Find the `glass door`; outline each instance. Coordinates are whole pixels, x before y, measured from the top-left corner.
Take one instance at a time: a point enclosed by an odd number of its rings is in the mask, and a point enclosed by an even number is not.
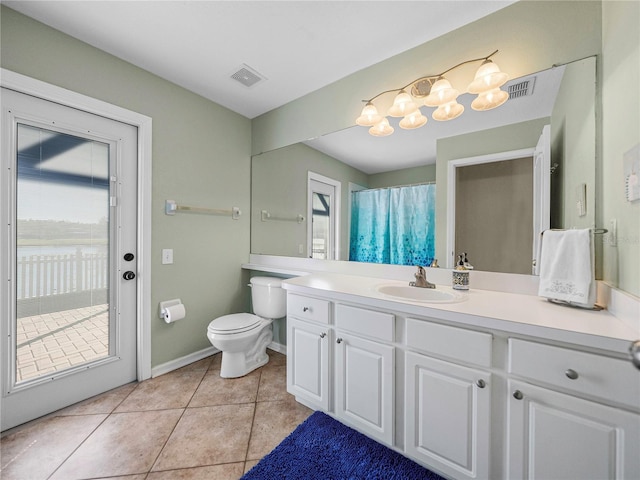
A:
[[[137,202],[137,132],[134,127],[8,90],[3,88],[3,169],[3,203],[9,208],[4,212],[8,220],[8,253],[3,251],[3,272],[10,279],[6,315],[3,321],[3,375],[2,430],[136,379],[136,282],[135,277]]]

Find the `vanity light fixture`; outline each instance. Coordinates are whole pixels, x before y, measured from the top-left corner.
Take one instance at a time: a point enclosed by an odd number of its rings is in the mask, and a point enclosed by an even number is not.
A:
[[[498,50],[485,57],[464,61],[436,75],[423,76],[400,88],[383,91],[370,99],[362,101],[367,103],[356,121],[357,125],[369,127],[369,133],[374,136],[386,136],[392,134],[394,130],[387,117],[405,117],[398,123],[402,129],[413,129],[421,127],[427,123],[427,118],[422,113],[419,106],[414,99],[423,99],[424,106],[437,108],[432,115],[433,119],[439,121],[448,121],[456,118],[464,112],[464,106],[456,102],[459,93],[443,75],[465,64],[482,61],[483,62],[476,72],[474,79],[467,88],[467,92],[478,95],[471,105],[472,109],[479,111],[486,111],[497,107],[505,103],[508,98],[509,94],[499,88],[510,78],[490,59]],[[379,113],[373,101],[382,95],[393,92],[398,92],[385,117]]]

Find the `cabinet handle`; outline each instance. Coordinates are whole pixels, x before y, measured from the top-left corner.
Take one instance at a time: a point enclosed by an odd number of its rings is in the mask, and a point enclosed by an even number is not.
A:
[[[477,380],[476,384],[480,389],[485,388],[486,384],[486,383],[483,379],[478,379],[480,380]]]
[[[514,393],[513,391],[513,397],[518,400],[522,400],[524,396],[522,392],[518,390],[517,389]]]
[[[567,369],[565,372],[565,374],[569,379],[574,380],[578,379],[579,375],[578,374],[575,370],[571,369]]]
[[[303,307],[303,312],[306,312],[310,310],[309,307]]]
[[[325,332],[324,332],[320,334],[320,338],[325,338],[326,334]]]
[[[336,341],[336,343],[340,344],[340,342],[341,344],[343,340],[342,338],[338,338]]]

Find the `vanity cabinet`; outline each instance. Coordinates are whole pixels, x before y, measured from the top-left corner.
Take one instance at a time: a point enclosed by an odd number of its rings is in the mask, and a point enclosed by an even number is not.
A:
[[[490,366],[492,341],[491,335],[409,318],[407,322],[407,346],[420,352],[407,351],[405,355],[405,451],[412,457],[455,478],[489,478],[491,394],[492,377],[490,371],[456,364],[451,361],[433,358],[427,355],[444,355],[457,361]]]
[[[517,339],[509,339],[509,382],[507,458],[509,478],[547,479],[551,478],[618,479],[638,479],[640,472],[640,416],[637,412],[640,407],[640,376],[630,362],[576,350]],[[626,405],[623,409],[613,407],[612,403]]]
[[[335,355],[335,415],[347,424],[388,445],[393,445],[394,425],[394,347],[390,345],[394,336],[394,315],[340,304],[336,304],[335,309],[336,328]]]
[[[329,371],[329,338],[330,332],[326,325],[317,325],[289,316],[287,323],[287,391],[310,406],[326,411],[330,410]]]
[[[390,343],[393,339],[394,317],[391,315],[340,304],[334,305],[326,300],[289,294],[288,298],[287,337],[287,390],[308,406],[330,412],[345,423],[388,445],[393,445],[394,393],[394,347],[377,340],[383,340]],[[335,325],[331,320],[331,309],[335,310]]]
[[[606,342],[591,341],[596,337],[564,331],[561,338],[548,338],[551,327],[525,326],[518,315],[528,306],[553,315],[556,311],[546,304],[519,298],[513,322],[468,313],[469,306],[441,310],[386,301],[366,292],[360,280],[350,291],[347,280],[335,280],[341,292],[327,291],[328,280],[323,276],[320,290],[302,276],[288,292],[287,345],[287,390],[305,405],[328,412],[342,422],[395,449],[429,469],[450,479],[542,480],[555,479],[640,480],[640,374],[624,356],[620,347],[609,349]],[[484,299],[480,298],[477,304],[482,308]]]

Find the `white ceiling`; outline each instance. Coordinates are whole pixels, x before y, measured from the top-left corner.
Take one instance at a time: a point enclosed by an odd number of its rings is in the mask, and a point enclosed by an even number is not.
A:
[[[17,1],[1,0],[4,5],[177,84],[249,118],[253,118],[360,70],[487,15],[510,4],[513,0],[491,1],[484,0],[460,1],[311,1],[206,1]],[[248,88],[229,77],[245,63],[267,79]]]

